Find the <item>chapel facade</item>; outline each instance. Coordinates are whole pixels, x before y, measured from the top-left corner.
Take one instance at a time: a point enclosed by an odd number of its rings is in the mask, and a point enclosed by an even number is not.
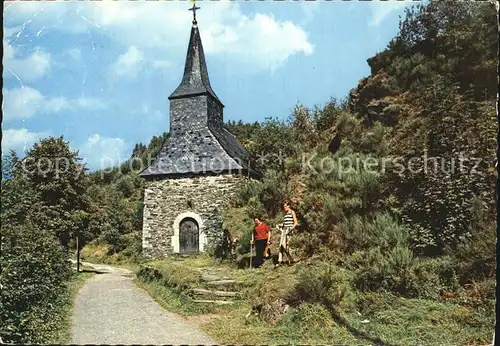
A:
[[[175,253],[196,253],[205,251],[222,237],[222,212],[240,186],[258,174],[251,168],[250,156],[234,135],[224,128],[223,111],[224,106],[211,87],[194,7],[194,19],[192,25],[182,81],[168,98],[170,102],[170,127],[168,136],[154,162],[139,174],[146,180],[144,200],[142,240],[143,254],[146,258],[160,258]]]

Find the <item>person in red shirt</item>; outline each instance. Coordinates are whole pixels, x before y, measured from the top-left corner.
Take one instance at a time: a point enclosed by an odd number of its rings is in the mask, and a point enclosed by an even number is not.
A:
[[[255,225],[251,240],[251,245],[255,245],[256,257],[255,262],[255,266],[258,267],[263,264],[264,260],[264,253],[266,246],[270,244],[271,234],[271,228],[265,223],[261,221],[259,217],[254,217],[254,225]]]

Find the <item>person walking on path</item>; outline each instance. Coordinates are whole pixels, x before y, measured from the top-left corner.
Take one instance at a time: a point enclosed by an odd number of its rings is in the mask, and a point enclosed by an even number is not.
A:
[[[283,220],[283,222],[280,227],[281,231],[281,234],[279,246],[278,262],[275,267],[277,267],[283,263],[283,258],[286,253],[289,263],[295,262],[291,255],[289,246],[291,233],[295,228],[298,224],[296,216],[295,211],[291,209],[290,204],[287,200],[283,205],[285,213]]]
[[[259,217],[254,217],[254,225],[255,225],[251,240],[251,246],[255,245],[256,257],[256,268],[263,264],[264,260],[264,253],[266,246],[270,244],[271,234],[271,228],[265,223],[261,221]]]

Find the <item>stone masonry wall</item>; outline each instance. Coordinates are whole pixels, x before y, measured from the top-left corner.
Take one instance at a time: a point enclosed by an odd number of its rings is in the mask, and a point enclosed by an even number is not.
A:
[[[178,215],[188,212],[194,213],[200,216],[202,220],[202,225],[199,233],[204,233],[209,247],[222,233],[222,210],[228,206],[231,198],[242,184],[246,181],[246,176],[226,174],[215,176],[199,176],[188,178],[179,178],[148,181],[146,185],[144,200],[143,227],[143,253],[146,258],[161,258],[173,253],[172,238],[174,234],[174,222]],[[191,201],[191,208],[187,201]]]

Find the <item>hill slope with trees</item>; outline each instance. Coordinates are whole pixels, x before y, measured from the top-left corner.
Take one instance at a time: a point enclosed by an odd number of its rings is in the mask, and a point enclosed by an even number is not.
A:
[[[336,315],[356,308],[367,314],[378,314],[377,306],[390,310],[397,299],[421,299],[424,304],[454,304],[464,310],[460,327],[474,332],[455,335],[457,343],[489,342],[494,325],[493,310],[495,295],[496,160],[498,121],[496,114],[498,37],[497,12],[493,3],[432,1],[408,9],[397,36],[383,50],[367,61],[372,71],[342,100],[332,99],[323,106],[310,109],[298,104],[289,117],[270,118],[261,123],[228,122],[226,126],[254,156],[264,178],[249,183],[239,192],[237,203],[226,213],[224,225],[240,242],[239,255],[248,254],[252,215],[262,215],[273,226],[280,220],[283,199],[290,199],[301,223],[294,238],[297,257],[314,263],[314,269],[297,276],[297,282],[284,298],[296,307],[302,304],[317,304]],[[23,174],[18,157],[13,154],[3,162],[2,197],[2,270],[0,277],[1,287],[11,287],[13,295],[30,299],[2,301],[2,339],[20,342],[44,342],[48,337],[33,326],[48,313],[38,304],[53,299],[54,291],[63,290],[69,271],[66,260],[69,249],[74,249],[74,235],[80,233],[84,256],[88,259],[112,262],[141,261],[142,204],[144,184],[138,173],[159,150],[168,134],[164,133],[147,144],[137,144],[129,160],[119,167],[80,175],[72,174],[81,169],[78,157],[62,139],[44,139],[26,154],[27,158],[51,158],[70,157],[66,175],[60,179],[52,174],[54,167],[46,167],[47,174]],[[28,263],[38,263],[36,258],[50,261],[50,273],[39,270],[43,280],[32,285],[19,285],[26,279]],[[336,287],[344,287],[358,298],[349,300],[336,293]],[[270,301],[277,298],[261,288],[258,301]],[[380,334],[387,330],[374,328]],[[322,269],[325,261],[330,269]]]

